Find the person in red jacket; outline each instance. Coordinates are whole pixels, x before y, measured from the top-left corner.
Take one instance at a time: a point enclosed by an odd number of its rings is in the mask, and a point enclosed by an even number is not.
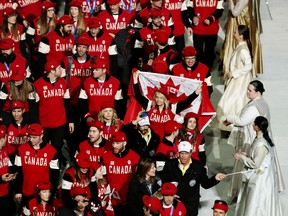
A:
[[[0,58],[0,82],[6,83],[10,80],[12,75],[17,71],[20,71],[24,73],[26,68],[26,76],[29,77],[30,75],[30,70],[28,66],[25,58],[20,55],[15,53],[14,50],[14,41],[10,38],[5,38],[1,40],[0,41],[0,51],[1,49]]]
[[[180,201],[176,199],[177,189],[177,188],[173,183],[167,182],[163,184],[160,190],[160,191],[163,196],[161,214],[161,216],[185,216],[186,214],[186,209],[183,203]]]
[[[28,28],[29,24],[33,22],[33,20],[40,16],[41,12],[41,0],[25,1],[21,0],[17,0],[14,2],[18,3],[18,7],[19,13],[20,22],[23,23],[24,27],[27,28]]]
[[[81,105],[82,111],[82,115],[87,117],[86,121],[90,122],[93,121],[96,116],[97,116],[101,109],[101,105],[106,102],[115,103],[115,107],[120,108],[116,105],[122,100],[122,91],[120,87],[120,82],[115,78],[106,73],[107,71],[107,62],[102,59],[96,59],[96,61],[92,61],[90,65],[93,76],[86,79],[81,89],[79,98],[79,102]]]
[[[19,147],[28,141],[28,137],[27,133],[28,123],[27,118],[24,118],[23,114],[24,114],[25,105],[23,102],[19,101],[12,101],[11,106],[12,121],[10,125],[7,128],[7,148],[10,160],[14,163],[14,160]]]
[[[71,34],[72,30],[72,26],[74,23],[73,19],[68,15],[63,15],[57,22],[55,30],[52,31],[46,34],[46,36],[42,38],[39,45],[38,50],[39,56],[38,54],[39,63],[42,67],[51,59],[55,58],[60,62],[67,56],[72,55],[72,51],[74,44],[75,40],[73,34]],[[41,68],[40,73],[44,71],[44,70],[45,69]]]
[[[44,215],[55,216],[57,215],[58,211],[58,206],[57,199],[52,196],[51,197],[51,192],[52,186],[50,182],[46,180],[42,180],[36,185],[37,191],[37,196],[29,201],[29,210],[32,216]]]
[[[101,58],[106,60],[108,65],[107,69],[107,73],[115,77],[117,77],[118,67],[118,60],[117,56],[118,54],[115,42],[112,36],[105,31],[103,30],[102,25],[99,18],[97,17],[91,17],[88,22],[88,25],[89,29],[87,32],[83,33],[83,36],[87,37],[89,41],[90,46],[88,52],[90,56],[96,56],[97,58]]]
[[[177,138],[179,133],[179,129],[183,126],[180,124],[173,120],[172,120],[165,122],[164,129],[164,137],[158,147],[155,154],[156,164],[157,171],[162,171],[166,161],[173,158],[177,158],[178,157],[177,144]]]
[[[104,124],[102,122],[98,121],[93,121],[95,122],[89,122],[88,124],[89,128],[88,139],[80,143],[79,148],[79,153],[84,154],[86,154],[90,161],[91,165],[94,169],[96,171],[99,166],[98,164],[102,162],[103,160],[104,152],[106,151],[105,147],[106,141],[102,136],[104,128]]]
[[[11,193],[9,193],[9,185],[12,181],[16,179],[17,173],[15,173],[12,169],[12,165],[8,156],[8,152],[6,146],[6,139],[7,141],[6,132],[6,126],[2,124],[0,126],[0,204],[1,214],[5,215],[6,216],[11,216],[15,215],[15,211],[16,207]]]
[[[203,164],[206,164],[205,143],[205,139],[203,135],[200,132],[198,124],[199,115],[195,113],[191,112],[190,112],[185,115],[184,119],[184,123],[183,123],[181,128],[179,131],[179,137],[181,141],[188,141],[192,146],[192,153],[191,157],[196,160],[199,160],[203,162]]]
[[[211,74],[209,68],[204,64],[198,61],[196,49],[192,46],[186,46],[182,51],[182,62],[179,63],[175,65],[172,69],[172,73],[173,75],[187,78],[199,80],[207,83],[209,95],[210,97],[213,91],[213,86],[211,82]]]
[[[213,212],[213,216],[226,216],[229,214],[227,213],[229,208],[227,203],[225,201],[221,200],[215,200],[213,207],[212,206]]]
[[[212,69],[215,58],[215,48],[217,43],[219,27],[219,21],[222,14],[224,10],[223,4],[223,0],[206,1],[204,0],[192,0],[188,2],[192,5],[187,5],[189,18],[193,21],[192,30],[193,28],[193,43],[197,51],[198,56],[198,60],[206,65],[210,69]]]
[[[15,164],[17,167],[18,174],[17,175],[15,187],[15,199],[19,202],[21,202],[21,206],[23,207],[24,215],[28,215],[28,205],[29,201],[37,195],[36,186],[41,180],[46,180],[51,182],[52,186],[52,192],[53,196],[54,196],[58,183],[59,171],[58,160],[56,150],[53,146],[48,143],[43,141],[43,135],[44,131],[43,127],[39,124],[34,123],[28,126],[27,132],[29,137],[29,141],[19,147],[18,152],[15,158]]]
[[[98,16],[101,21],[103,28],[104,31],[108,33],[114,38],[117,33],[122,29],[126,29],[130,23],[131,19],[131,14],[125,10],[121,8],[120,7],[120,0],[107,0],[107,3],[109,7],[105,10],[101,12],[100,12]]]
[[[118,132],[111,138],[112,142],[112,151],[108,151],[108,152],[104,154],[104,165],[106,166],[107,174],[107,178],[110,185],[112,192],[114,190],[112,201],[113,208],[116,216],[121,216],[125,215],[125,207],[128,188],[129,183],[135,173],[137,164],[138,164],[139,158],[138,154],[131,150],[126,148],[127,140],[125,133],[121,132]]]
[[[66,161],[61,153],[61,150],[63,145],[63,141],[68,121],[68,128],[70,133],[73,133],[74,129],[74,120],[71,107],[70,97],[69,90],[67,87],[67,83],[65,79],[60,77],[61,75],[60,64],[57,60],[53,59],[45,64],[45,69],[48,73],[48,74],[39,79],[34,83],[36,90],[37,101],[39,105],[38,111],[39,113],[39,119],[44,128],[44,136],[43,138],[44,142],[52,141],[50,142],[56,149],[60,159],[61,163],[65,164]]]
[[[71,194],[73,190],[74,189],[78,187],[85,188],[87,191],[87,198],[91,200],[91,201],[95,203],[99,203],[98,198],[98,192],[96,178],[95,174],[96,172],[92,167],[89,160],[88,155],[84,153],[80,153],[76,155],[75,164],[67,169],[64,174],[61,189],[61,194],[62,200],[65,206],[69,208],[71,208],[75,207],[75,203],[72,198],[74,196]],[[102,166],[98,163],[98,168]]]

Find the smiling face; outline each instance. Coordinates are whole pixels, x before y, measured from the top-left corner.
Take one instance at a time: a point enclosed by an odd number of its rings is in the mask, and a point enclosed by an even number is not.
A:
[[[122,142],[113,141],[112,146],[114,154],[118,154],[124,151],[125,147],[127,142],[126,141]]]
[[[222,210],[218,209],[214,209],[213,212],[213,216],[227,216],[226,212]]]
[[[187,66],[190,67],[191,67],[195,64],[196,60],[196,56],[186,56],[188,57],[184,57],[184,61]]]
[[[191,156],[191,153],[189,152],[181,151],[183,152],[179,152],[179,159],[182,165],[186,165],[185,166],[189,164]]]

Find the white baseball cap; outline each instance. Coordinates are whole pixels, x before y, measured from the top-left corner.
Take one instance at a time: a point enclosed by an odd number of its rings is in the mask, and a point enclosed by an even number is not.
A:
[[[192,145],[187,141],[181,141],[178,146],[178,152],[184,152],[182,151],[187,152],[191,152],[192,148]]]
[[[150,124],[149,117],[147,116],[145,117],[144,117],[138,122],[139,126],[151,125]]]

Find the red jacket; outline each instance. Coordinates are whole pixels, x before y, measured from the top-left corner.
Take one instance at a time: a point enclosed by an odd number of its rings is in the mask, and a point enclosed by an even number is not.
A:
[[[5,146],[1,149],[0,150],[0,177],[5,174],[8,173],[8,167],[12,165],[8,156],[8,152],[6,147]],[[9,182],[3,182],[1,177],[0,182],[0,197],[5,196],[9,193]]]
[[[69,90],[67,88],[67,84],[65,79],[60,77],[53,85],[50,81],[48,77],[42,77],[34,83],[39,100],[39,118],[41,123],[43,127],[51,128],[55,128],[60,126],[66,123],[66,111],[64,103],[64,100],[70,100]]]
[[[133,151],[134,150],[125,149],[124,152],[120,153],[121,154],[116,155],[111,151],[108,152],[104,154],[104,163],[106,167],[107,174],[107,178],[112,190],[115,188],[114,194],[113,195],[112,204],[114,205],[118,204],[121,205],[125,205],[126,201],[127,193],[128,189],[128,185],[130,181],[135,173],[137,164],[138,164],[139,158],[138,154]]]
[[[101,21],[103,28],[104,32],[116,34],[121,30],[127,28],[131,20],[131,15],[126,11],[120,8],[117,21],[114,19],[113,15],[106,10],[101,12],[98,16]]]
[[[42,145],[38,151],[34,149],[29,142],[27,142],[19,147],[18,152],[15,159],[15,165],[20,169],[17,176],[17,180],[16,193],[21,193],[25,196],[36,196],[36,185],[42,180],[47,180],[51,182],[55,189],[56,188],[55,181],[56,176],[52,174],[53,170],[57,172],[59,171],[58,160],[56,156],[56,149],[50,144],[46,144],[42,143]],[[56,184],[58,182],[56,179]]]

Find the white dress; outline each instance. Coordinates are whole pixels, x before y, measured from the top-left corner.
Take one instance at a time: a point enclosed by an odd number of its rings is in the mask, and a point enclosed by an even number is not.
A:
[[[242,156],[240,160],[245,164],[245,168],[252,171],[249,173],[242,177],[244,181],[238,197],[238,201],[239,205],[236,207],[235,216],[282,216],[282,212],[281,205],[279,197],[278,188],[278,183],[276,175],[276,171],[274,155],[274,148],[270,146],[264,138],[262,134],[259,134],[252,144],[250,151],[250,157]]]
[[[252,80],[252,62],[250,52],[246,42],[240,42],[235,49],[232,54],[230,61],[229,71],[231,71],[233,77],[227,82],[228,84],[219,102],[217,107],[216,116],[212,123],[212,127],[218,128],[222,130],[228,131],[232,130],[233,125],[225,126],[222,122],[227,119],[227,116],[239,114],[243,107],[248,103],[249,99],[247,96],[246,91],[247,87]]]

